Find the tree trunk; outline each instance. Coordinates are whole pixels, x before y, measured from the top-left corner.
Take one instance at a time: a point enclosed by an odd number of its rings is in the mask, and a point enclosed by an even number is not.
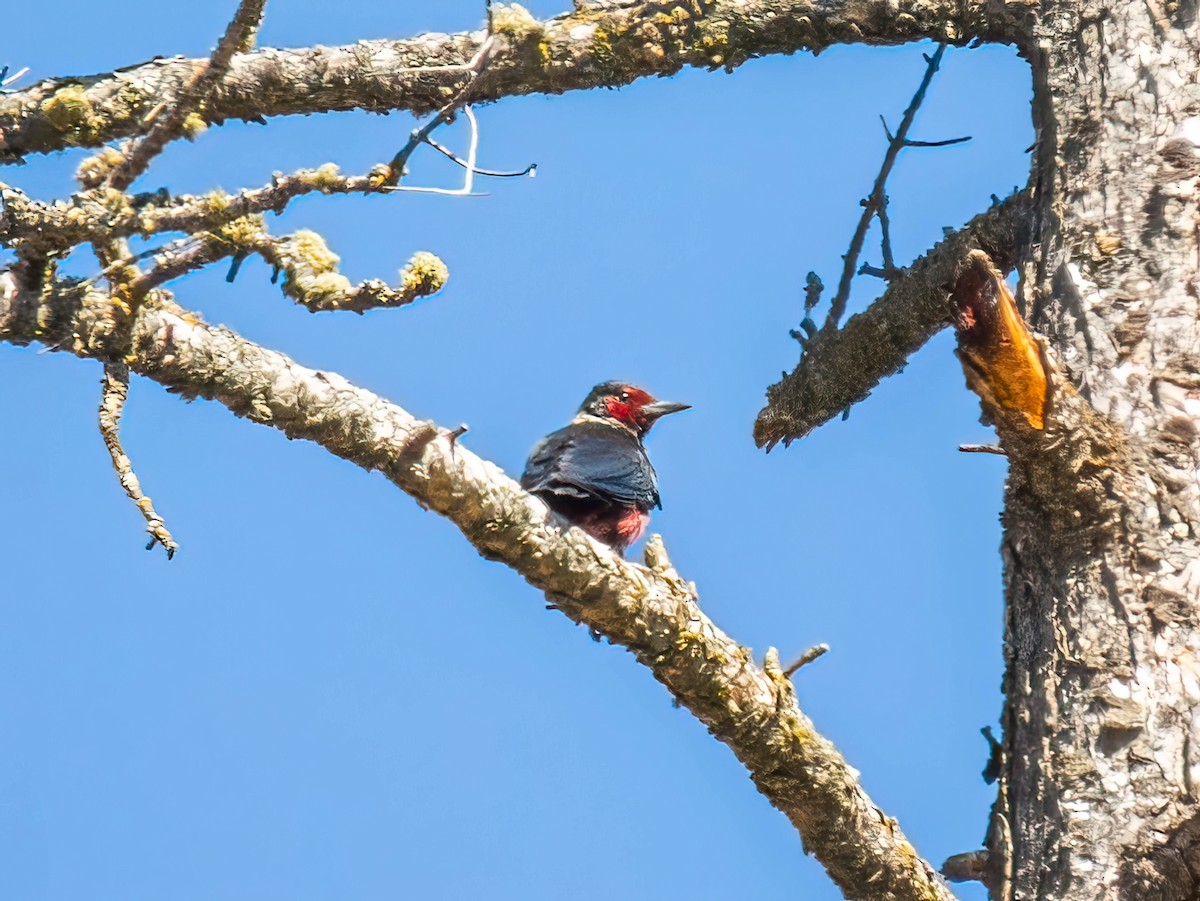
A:
[[[1196,196],[1200,149],[1184,137],[1200,132],[1200,80],[1195,0],[1140,0],[1105,6],[1077,0],[1049,0],[1025,49],[1033,67],[1038,148],[1034,174],[1034,241],[1023,267],[1022,298],[1026,318],[1049,339],[1050,360],[1067,378],[1052,378],[1045,431],[999,415],[995,419],[1012,464],[1003,523],[1007,594],[1005,762],[989,845],[1007,860],[1005,878],[993,894],[1019,899],[1183,899],[1200,897],[1200,805],[1193,785],[1200,753],[1193,736],[1200,720],[1200,493],[1196,420],[1200,415],[1200,245]]]

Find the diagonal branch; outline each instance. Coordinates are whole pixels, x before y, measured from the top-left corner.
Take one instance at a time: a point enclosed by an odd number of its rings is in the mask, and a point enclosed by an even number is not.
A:
[[[120,191],[126,190],[168,144],[183,134],[185,121],[190,114],[200,112],[211,94],[228,72],[235,54],[250,48],[264,11],[266,0],[241,0],[238,9],[209,60],[201,64],[180,91],[164,106],[156,107],[142,127],[145,133],[125,152],[123,161],[111,171],[107,179],[108,186]]]
[[[137,309],[129,366],[183,396],[215,399],[237,414],[314,442],[368,470],[378,470],[422,504],[451,519],[484,556],[504,562],[549,596],[555,608],[629,650],[744,763],[760,791],[797,826],[807,850],[820,860],[848,897],[865,901],[953,901],[950,892],[911,846],[895,821],[877,808],[862,789],[853,770],[804,714],[772,648],[759,668],[747,649],[722,632],[700,610],[694,588],[673,569],[658,538],[647,546],[645,567],[623,560],[576,528],[564,530],[542,502],[524,492],[496,466],[467,451],[456,437],[332,373],[314,371],[166,303]],[[57,283],[45,292],[25,283],[25,266],[0,275],[0,340],[23,344],[37,340],[84,357],[111,352],[113,303],[95,287]]]
[[[767,405],[759,412],[754,430],[755,443],[769,449],[781,442],[788,444],[864,400],[879,382],[900,370],[908,358],[949,322],[949,290],[959,267],[972,249],[984,249],[998,266],[1011,268],[1028,223],[1029,195],[1022,191],[975,218],[962,229],[949,235],[924,256],[893,277],[887,289],[867,310],[851,317],[839,331],[822,331],[806,342],[803,358],[795,370],[767,390]]]
[[[585,6],[541,22],[517,5],[494,4],[493,29],[504,45],[491,65],[487,82],[472,94],[472,103],[516,95],[621,86],[643,77],[672,74],[687,66],[732,69],[757,56],[822,50],[841,43],[896,44],[928,39],[959,46],[974,40],[1013,43],[1023,34],[1022,24],[1037,4],[975,0],[897,0],[884,4],[839,0],[693,0],[679,3],[646,2],[619,6]],[[291,50],[267,49],[234,57],[227,76],[202,111],[207,122],[360,109],[376,112],[405,109],[420,115],[438,110],[463,78],[461,68],[479,51],[485,32],[422,35],[408,40],[363,41],[352,45]],[[158,60],[100,75],[49,80],[0,96],[0,162],[77,146],[93,146],[135,134],[163,96],[175,96],[201,64],[195,60]]]

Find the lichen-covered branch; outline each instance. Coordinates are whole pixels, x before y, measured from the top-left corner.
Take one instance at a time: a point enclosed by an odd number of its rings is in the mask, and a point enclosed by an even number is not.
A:
[[[109,186],[119,191],[125,191],[167,145],[185,133],[185,121],[190,114],[198,114],[213,91],[226,75],[235,53],[251,46],[263,13],[266,0],[241,0],[238,9],[210,58],[201,65],[182,87],[178,94],[156,110],[142,126],[143,134],[123,153],[121,162],[111,169],[106,180]]]
[[[848,897],[865,901],[952,901],[943,882],[917,854],[896,823],[874,805],[858,783],[854,771],[804,714],[773,650],[760,668],[746,649],[716,627],[700,610],[694,588],[676,573],[657,538],[648,545],[645,566],[623,560],[576,528],[568,529],[494,465],[474,455],[448,433],[332,373],[312,370],[166,303],[139,307],[133,324],[130,367],[184,396],[217,400],[238,415],[314,442],[368,470],[377,470],[424,505],[451,519],[484,556],[504,562],[548,595],[559,611],[627,648],[744,763],[761,792],[797,827],[809,852],[817,856]],[[114,304],[96,287],[60,284],[42,292],[25,265],[0,276],[0,340],[22,344],[36,341],[83,356],[105,356],[123,331],[114,324]]]
[[[518,5],[494,5],[493,28],[502,45],[490,64],[488,80],[473,91],[472,103],[515,95],[620,86],[646,76],[672,74],[687,66],[731,69],[756,56],[821,50],[840,43],[898,44],[926,38],[957,45],[974,40],[1013,42],[1023,31],[1017,26],[1038,5],[1028,0],[895,0],[886,4],[835,0],[686,0],[624,4],[577,4],[576,10],[539,22]],[[421,115],[442,108],[470,78],[463,66],[475,56],[487,35],[480,33],[428,34],[405,40],[362,41],[349,46],[262,50],[234,57],[226,78],[205,105],[203,117],[207,122],[358,109],[380,112],[405,109]],[[155,61],[105,74],[46,80],[21,91],[0,95],[0,162],[75,146],[93,146],[138,133],[146,118],[164,96],[175,96],[202,62],[179,58]]]
[[[130,459],[123,448],[120,439],[120,423],[129,389],[129,368],[123,361],[105,361],[102,388],[102,399],[98,414],[98,421],[101,434],[122,487],[146,520],[146,529],[152,538],[146,548],[151,548],[157,543],[162,545],[169,560],[173,557],[178,545],[153,506],[151,499],[143,491]]]
[[[374,194],[386,186],[392,170],[382,163],[366,175],[342,175],[333,163],[274,177],[270,184],[232,194],[219,189],[203,195],[132,197],[110,189],[86,188],[67,199],[50,203],[34,200],[15,187],[0,182],[0,242],[13,246],[59,249],[87,241],[116,239],[138,235],[144,237],[167,232],[198,232],[215,230],[246,216],[283,211],[292,200],[311,193],[329,195]],[[85,184],[90,180],[83,171],[80,175]],[[100,155],[87,162],[100,160]]]
[[[908,358],[949,322],[948,294],[959,268],[970,252],[981,247],[999,267],[1011,267],[1027,226],[1029,202],[1027,194],[1019,193],[979,216],[892,278],[887,289],[867,310],[851,317],[839,331],[822,331],[806,343],[803,356],[796,369],[767,390],[767,405],[759,412],[754,431],[755,443],[768,449],[781,442],[789,444],[863,400],[880,381],[900,370]]]
[[[400,272],[397,286],[393,287],[378,279],[371,279],[355,285],[338,270],[339,256],[330,250],[322,237],[311,230],[299,230],[292,234],[276,237],[269,235],[260,216],[247,216],[214,231],[204,232],[160,249],[152,269],[132,281],[129,293],[135,298],[144,297],[148,292],[187,273],[227,258],[234,258],[234,272],[244,257],[257,253],[283,277],[282,292],[312,312],[347,311],[362,313],[369,309],[405,306],[439,291],[449,278],[448,269],[438,256],[426,251],[416,252]]]
[[[293,234],[267,242],[255,249],[266,261],[284,273],[283,292],[312,312],[337,311],[364,312],[368,309],[403,306],[441,290],[448,278],[448,271],[444,263],[434,254],[423,251],[415,254],[401,271],[398,286],[392,287],[377,278],[354,285],[336,269],[340,258],[329,250],[321,236],[308,230],[300,230]]]

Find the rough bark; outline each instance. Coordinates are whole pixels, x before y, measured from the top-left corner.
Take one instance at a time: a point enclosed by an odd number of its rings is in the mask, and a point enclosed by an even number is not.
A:
[[[1029,899],[1189,899],[1200,895],[1200,801],[1196,794],[1200,713],[1200,443],[1200,283],[1195,118],[1200,113],[1195,2],[1097,4],[1075,0],[1048,0],[1030,37],[1039,143],[1034,187],[1035,231],[1024,269],[1023,294],[1027,316],[1049,338],[1050,356],[1066,376],[1055,379],[1044,432],[1003,414],[995,417],[1011,464],[1004,517],[1007,602],[1005,746],[1007,750],[997,814],[1011,825],[1011,897]]]
[[[679,2],[578,2],[574,11],[539,23],[519,6],[496,4],[493,14],[494,29],[504,42],[474,100],[492,100],[507,96],[625,85],[644,76],[673,74],[686,66],[731,69],[756,56],[820,49],[844,43],[897,44],[926,38],[959,45],[975,40],[1009,42],[1034,0],[899,0],[865,3],[848,0],[683,0]],[[295,50],[267,49],[236,57],[225,80],[202,112],[206,122],[347,110],[432,112],[446,103],[463,83],[462,67],[474,56],[486,36],[482,33],[428,34],[409,40],[364,41],[341,47],[314,47]],[[155,61],[109,73],[48,80],[21,91],[0,95],[0,162],[74,146],[92,146],[137,133],[147,115],[165,97],[174,96],[206,61],[176,58]]]
[[[1200,71],[1196,0],[1152,0],[1107,4],[1090,0],[896,0],[884,3],[783,0],[696,0],[682,3],[579,3],[575,12],[539,23],[515,6],[496,8],[495,31],[502,43],[480,98],[616,85],[688,66],[733,68],[755,55],[821,49],[834,43],[892,43],[921,38],[1017,42],[1032,63],[1039,138],[1030,240],[1020,255],[1023,313],[1047,338],[1044,370],[1049,388],[1040,422],[1006,407],[995,389],[981,392],[1011,463],[1004,518],[1007,603],[1004,759],[986,866],[996,897],[1030,899],[1183,899],[1200,897],[1200,801],[1196,794],[1200,705],[1200,255]],[[791,818],[848,895],[858,898],[948,897],[893,824],[872,806],[840,759],[802,716],[774,660],[761,669],[707,620],[655,544],[647,569],[620,561],[574,530],[560,533],[544,508],[440,431],[331,374],[314,372],[167,306],[150,304],[137,310],[131,366],[184,394],[216,398],[235,411],[385,473],[398,485],[454,520],[484,554],[500,557],[553,597],[563,611],[627,646],[746,763],[763,792]],[[429,111],[454,94],[483,33],[240,55],[204,112],[208,121],[349,109]],[[164,60],[105,75],[50,81],[0,97],[0,159],[98,143],[138,132],[149,110],[195,75],[199,60]],[[127,332],[111,299],[98,292],[40,294],[0,278],[0,340],[38,341],[85,356],[125,355]],[[811,409],[763,436],[768,443],[797,435],[852,403],[869,383],[848,384],[835,397],[821,385],[854,355],[814,352],[796,392]],[[917,328],[907,332],[895,317],[877,338],[892,343],[881,377],[940,323],[954,260],[975,246],[967,242],[944,262]],[[977,387],[987,387],[988,362],[976,360]],[[57,213],[30,205],[21,215],[48,217]],[[130,232],[147,227],[127,215]]]
[[[772,648],[760,668],[747,649],[722,632],[700,611],[695,586],[679,578],[657,537],[647,547],[645,567],[626,561],[576,528],[565,529],[542,502],[522,490],[497,467],[471,453],[451,434],[332,373],[311,370],[168,303],[142,305],[130,324],[107,294],[91,288],[38,291],[38,275],[22,267],[0,275],[0,340],[24,345],[35,340],[79,356],[105,358],[126,353],[125,337],[132,339],[127,365],[185,397],[216,399],[236,414],[318,444],[365,469],[379,471],[423,505],[451,519],[485,557],[505,562],[538,588],[567,616],[628,649],[744,763],[761,792],[794,823],[806,845],[850,898],[866,901],[954,901],[940,877],[920,858],[895,821],[872,804],[849,765],[804,714]]]
[[[768,449],[781,442],[787,445],[866,398],[879,382],[899,371],[913,353],[950,322],[947,298],[955,273],[971,251],[982,248],[999,266],[1010,270],[1027,235],[1028,197],[1022,192],[980,215],[890,280],[887,290],[867,310],[851,317],[841,329],[820,332],[807,342],[798,367],[767,390],[767,403],[757,416],[754,432],[755,443]]]

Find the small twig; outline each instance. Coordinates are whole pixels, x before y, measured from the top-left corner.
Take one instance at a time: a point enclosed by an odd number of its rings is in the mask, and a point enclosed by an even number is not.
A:
[[[465,168],[465,177],[463,187],[459,189],[448,189],[428,187],[412,187],[401,185],[396,185],[380,188],[381,191],[390,193],[395,192],[423,193],[438,194],[448,196],[482,196],[472,192],[474,177],[478,170],[475,165],[477,156],[479,133],[477,120],[470,106],[463,106],[462,111],[472,127],[468,155]],[[395,159],[390,165],[395,172]]]
[[[945,51],[945,45],[940,45],[932,56],[927,56],[927,70],[894,135],[890,133],[886,121],[883,122],[885,133],[889,135],[888,147],[879,173],[869,196],[862,201],[863,211],[845,256],[842,275],[827,318],[822,330],[835,331],[844,313],[849,297],[851,282],[855,274],[868,230],[872,220],[886,205],[885,185],[900,151],[910,144],[907,135]],[[886,237],[888,245],[885,250],[884,270],[894,269],[894,262],[890,267],[887,257],[891,254],[890,237]],[[950,143],[959,143],[959,138]]]
[[[173,557],[178,545],[155,510],[150,499],[143,492],[130,460],[121,445],[119,433],[120,423],[128,393],[129,381],[129,368],[123,361],[107,361],[104,367],[103,392],[98,417],[100,431],[122,486],[129,497],[135,504],[146,520],[147,530],[151,537],[147,550],[151,549],[157,543],[162,545],[169,560]]]
[[[964,136],[940,141],[924,141],[906,140],[903,145],[907,148],[937,148],[955,145],[972,140],[972,136]]]
[[[878,267],[865,263],[858,269],[857,274],[879,278],[885,280],[889,280],[893,278],[902,271],[898,268],[888,269]]]
[[[881,231],[881,249],[883,260],[883,269],[885,273],[893,273],[896,268],[893,253],[890,234],[890,221],[888,212],[889,199],[886,194],[881,197],[877,213]]]
[[[811,317],[811,312],[819,302],[824,286],[819,276],[811,270],[806,276],[804,309],[805,313],[800,330],[792,329],[789,333],[791,337],[800,343],[802,350],[818,331],[815,323]]]
[[[794,662],[784,670],[783,674],[788,677],[793,676],[798,670],[820,658],[830,650],[830,646],[825,643],[821,643],[807,650]]]
[[[984,726],[980,731],[988,744],[989,756],[981,775],[986,784],[994,784],[1002,775],[1004,763],[1004,752],[1002,744],[996,739],[990,726]]]
[[[990,870],[991,858],[990,852],[984,849],[957,854],[947,858],[942,867],[940,872],[948,880],[956,883],[973,882],[986,882]]]
[[[447,432],[445,436],[451,446],[452,452],[457,446],[458,440],[469,431],[469,427],[466,423],[462,423],[456,428]]]
[[[482,176],[507,178],[528,176],[534,176],[539,165],[535,162],[518,171],[500,171],[475,168],[475,174]],[[459,157],[451,150],[437,143],[431,137],[425,137],[425,143],[463,168],[468,168],[468,163]]]
[[[997,445],[977,444],[960,444],[958,450],[964,453],[983,453],[1003,456],[1007,456],[1006,451],[1001,447]]]
[[[235,254],[240,250],[239,246],[218,233],[206,232],[156,249],[154,253],[156,259],[154,268],[132,281],[129,291],[134,298],[142,298],[150,291],[168,282]],[[146,254],[140,254],[135,259],[143,258]]]
[[[426,142],[434,130],[452,120],[454,111],[468,99],[468,94],[491,61],[494,51],[498,45],[494,36],[490,34],[476,53],[468,63],[460,68],[471,73],[467,82],[451,100],[435,113],[425,125],[411,133],[408,142],[402,147],[388,164],[391,174],[388,184],[394,186],[404,176],[406,163],[418,146]]]
[[[263,15],[266,0],[241,0],[238,9],[210,58],[194,74],[170,103],[158,106],[147,119],[144,136],[129,147],[122,163],[112,170],[106,181],[109,187],[124,191],[146,170],[154,158],[171,142],[182,134],[185,121],[190,114],[199,110],[226,74],[234,56],[252,46],[255,33]]]
[[[5,88],[19,80],[30,71],[29,67],[23,67],[11,75],[8,74],[9,67],[5,66],[0,69],[0,88]]]

